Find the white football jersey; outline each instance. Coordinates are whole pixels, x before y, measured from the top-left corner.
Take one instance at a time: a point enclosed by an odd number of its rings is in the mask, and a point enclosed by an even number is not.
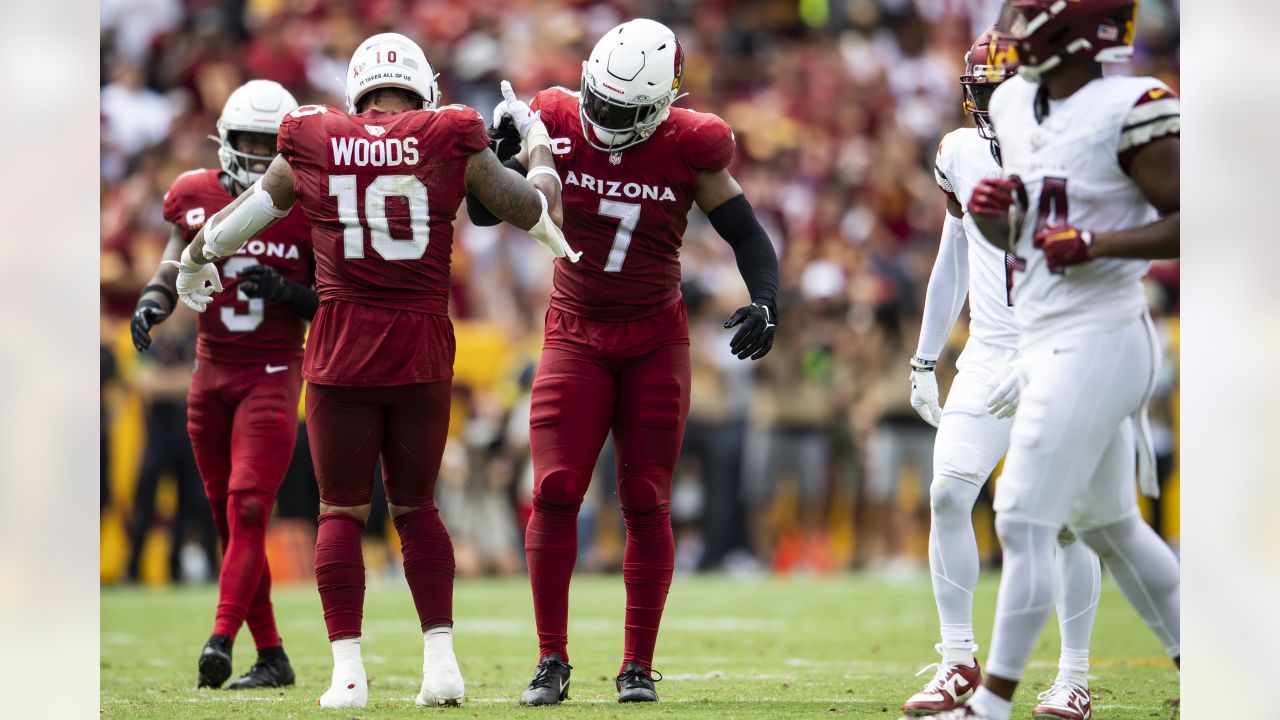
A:
[[[967,210],[962,220],[968,247],[970,335],[988,344],[1008,348],[1017,348],[1018,330],[1013,311],[1014,257],[985,240]],[[939,186],[965,208],[976,184],[983,179],[1001,177],[1002,170],[992,153],[992,142],[982,138],[974,128],[960,128],[946,135],[939,146],[934,173]]]
[[[1122,166],[1143,144],[1178,131],[1179,114],[1177,97],[1156,78],[1115,76],[1096,79],[1065,99],[1053,102],[1048,116],[1038,123],[1035,107],[1039,85],[1016,76],[996,89],[990,104],[990,117],[999,140],[1005,177],[1018,176],[1026,188],[1028,202],[1026,218],[1014,250],[1024,271],[1016,272],[1014,283],[1014,310],[1024,345],[1079,328],[1102,329],[1131,319],[1146,311],[1146,301],[1140,282],[1150,266],[1147,260],[1102,258],[1068,268],[1065,273],[1050,273],[1043,252],[1032,244],[1037,229],[1045,225],[1068,225],[1093,232],[1126,229],[1148,224],[1159,217]]]

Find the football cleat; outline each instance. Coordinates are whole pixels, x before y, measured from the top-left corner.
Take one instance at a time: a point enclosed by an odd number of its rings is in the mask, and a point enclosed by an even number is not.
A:
[[[232,670],[232,642],[227,635],[212,635],[206,643],[201,652],[198,662],[198,688],[219,688],[230,677]]]
[[[563,661],[562,655],[552,653],[542,658],[535,674],[528,687],[522,694],[518,703],[523,706],[532,706],[553,705],[569,699],[570,673],[573,667]]]
[[[257,660],[250,670],[233,680],[226,688],[230,690],[285,687],[295,684],[295,675],[288,658],[282,648],[272,648],[265,652],[259,651]]]
[[[1091,697],[1087,688],[1072,683],[1055,682],[1049,689],[1038,696],[1039,702],[1032,712],[1032,719],[1037,720],[1091,720]]]
[[[932,715],[933,720],[987,720],[989,716],[985,715],[969,705],[962,705],[945,712]],[[914,716],[909,714],[901,717],[900,720],[908,720]]]
[[[931,669],[936,670],[933,678],[904,704],[902,710],[906,717],[918,717],[931,716],[957,708],[972,695],[981,683],[982,676],[980,667],[976,659],[971,666],[934,664],[924,667],[917,675],[923,674]],[[941,645],[936,647],[941,653]]]
[[[662,680],[662,675],[658,673],[656,679],[652,675],[653,671],[633,662],[628,662],[624,667],[622,673],[616,678],[616,685],[619,695],[618,699],[619,703],[636,702],[657,702],[659,698],[656,692],[655,682]]]

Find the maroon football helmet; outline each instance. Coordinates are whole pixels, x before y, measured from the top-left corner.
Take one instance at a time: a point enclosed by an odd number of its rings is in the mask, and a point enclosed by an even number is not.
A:
[[[997,27],[999,35],[1007,35],[1015,41],[1021,63],[1019,71],[1026,79],[1035,80],[1073,54],[1083,53],[1100,63],[1123,62],[1132,56],[1139,0],[1007,0]]]
[[[1014,40],[1009,36],[999,34],[994,27],[983,32],[965,56],[965,72],[959,79],[965,91],[964,109],[973,116],[979,135],[985,139],[995,139],[988,117],[990,99],[996,87],[1017,72],[1018,58]]]

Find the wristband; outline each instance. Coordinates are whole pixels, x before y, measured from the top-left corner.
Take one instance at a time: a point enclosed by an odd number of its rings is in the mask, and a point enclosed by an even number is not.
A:
[[[934,372],[937,364],[937,360],[926,360],[917,356],[913,356],[910,361],[910,364],[913,370],[919,372]]]
[[[151,291],[157,292],[163,295],[169,300],[171,309],[177,306],[177,295],[165,285],[153,283],[144,287],[140,295],[139,302],[145,294]]]
[[[535,176],[542,175],[548,175],[554,178],[559,188],[563,188],[562,180],[554,168],[543,165],[539,165],[530,168],[525,176],[527,180],[532,180]]]

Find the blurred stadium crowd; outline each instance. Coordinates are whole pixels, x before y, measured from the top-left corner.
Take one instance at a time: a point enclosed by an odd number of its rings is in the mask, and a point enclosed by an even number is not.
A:
[[[374,32],[399,31],[419,40],[439,75],[445,100],[489,111],[498,100],[498,81],[508,78],[524,98],[552,84],[577,88],[581,62],[602,32],[629,17],[649,16],[673,27],[687,52],[684,106],[720,114],[735,130],[739,150],[732,168],[777,246],[783,294],[773,354],[755,365],[735,360],[720,322],[747,298],[729,248],[695,210],[682,253],[694,362],[692,410],[673,497],[678,568],[823,572],[863,567],[892,572],[924,567],[933,430],[910,408],[907,360],[914,351],[920,311],[945,209],[931,167],[938,138],[963,122],[959,82],[964,51],[998,11],[999,0],[795,0],[642,2],[423,0],[101,0],[102,580],[215,578],[215,534],[185,434],[185,393],[194,354],[193,314],[182,309],[157,331],[152,351],[139,357],[128,341],[128,318],[169,237],[160,202],[170,182],[183,170],[216,166],[216,145],[207,139],[227,94],[248,78],[276,79],[305,103],[341,104],[341,79],[354,44]],[[528,458],[528,397],[550,285],[550,258],[518,230],[472,227],[459,211],[452,297],[458,344],[454,415],[438,498],[457,547],[459,574],[521,572],[521,539],[533,479]],[[1166,492],[1147,514],[1176,546],[1178,529],[1177,416],[1178,269],[1174,262],[1154,267],[1148,293],[1168,350],[1160,397],[1153,409]],[[276,579],[307,578],[317,497],[301,423],[300,442],[279,500],[268,549]],[[608,447],[580,521],[580,568],[617,569],[622,548]],[[1157,75],[1177,90],[1179,37],[1177,0],[1143,2],[1134,72]],[[385,521],[369,523],[369,567],[396,559]],[[979,508],[979,535],[988,563],[998,560],[988,512]],[[965,336],[962,318],[942,365],[950,368]]]

